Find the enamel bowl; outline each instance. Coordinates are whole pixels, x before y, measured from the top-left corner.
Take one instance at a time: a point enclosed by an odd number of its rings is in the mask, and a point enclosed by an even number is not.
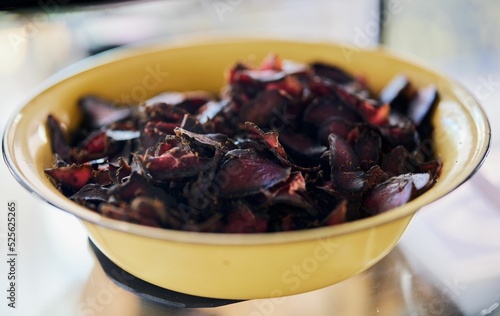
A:
[[[417,210],[452,191],[468,179],[479,168],[489,150],[490,128],[486,117],[479,105],[467,91],[449,79],[428,69],[397,57],[382,50],[354,50],[341,45],[271,40],[216,40],[210,41],[128,48],[114,51],[90,58],[59,74],[38,91],[17,111],[8,124],[3,139],[4,157],[12,173],[23,186],[46,202],[79,218],[93,241],[105,255],[121,268],[142,279],[158,286],[189,294],[214,298],[247,299],[283,296],[315,290],[344,280],[372,266],[393,249]],[[237,61],[252,59],[259,61],[271,51],[287,59],[305,62],[320,60],[340,65],[351,73],[366,77],[370,87],[376,94],[396,74],[405,73],[416,86],[436,85],[441,98],[433,119],[435,130],[430,146],[442,158],[444,165],[439,181],[427,192],[405,205],[373,217],[335,226],[298,231],[261,234],[220,234],[187,232],[153,228],[109,219],[74,203],[59,193],[47,178],[42,170],[52,166],[52,156],[45,123],[48,113],[55,113],[70,131],[75,128],[80,119],[77,109],[77,101],[82,95],[91,94],[122,102],[144,100],[166,90],[206,90],[218,93],[224,83],[223,72]]]

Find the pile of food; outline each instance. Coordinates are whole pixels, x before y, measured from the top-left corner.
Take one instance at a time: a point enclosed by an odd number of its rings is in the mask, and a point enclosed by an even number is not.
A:
[[[406,203],[430,188],[438,178],[442,164],[433,151],[431,115],[437,103],[438,94],[434,86],[417,89],[402,75],[393,79],[375,99],[362,78],[357,79],[335,66],[319,62],[306,65],[284,60],[270,54],[258,68],[238,62],[227,74],[227,83],[218,98],[207,92],[166,92],[137,105],[118,105],[95,96],[83,96],[79,102],[83,118],[81,125],[70,135],[66,135],[64,127],[53,114],[48,116],[48,124],[52,148],[55,158],[54,167],[44,171],[61,192],[72,200],[110,218],[151,226],[190,231],[233,233],[254,233],[296,230],[338,224],[378,214]]]

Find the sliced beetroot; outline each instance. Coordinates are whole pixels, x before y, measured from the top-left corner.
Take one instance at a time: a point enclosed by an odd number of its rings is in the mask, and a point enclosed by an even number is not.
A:
[[[379,134],[374,131],[369,129],[365,129],[359,136],[356,140],[354,146],[355,152],[359,158],[359,163],[361,169],[366,171],[379,162],[380,155],[381,149],[381,139]]]
[[[329,139],[329,160],[332,173],[337,172],[335,171],[348,172],[355,171],[359,169],[359,160],[357,156],[350,145],[342,138],[334,134],[331,134],[328,139]]]
[[[231,197],[244,196],[256,193],[263,189],[267,189],[275,185],[280,182],[285,181],[289,176],[291,171],[291,167],[284,167],[280,164],[260,154],[256,151],[252,149],[238,149],[230,151],[226,154],[227,160],[221,166],[216,177],[223,177],[227,179],[226,183],[222,186],[220,192],[223,197]]]
[[[286,113],[287,109],[292,106],[292,102],[288,96],[279,90],[271,90],[269,91],[264,91],[259,94],[252,100],[245,104],[241,109],[239,115],[240,121],[244,123],[248,121],[252,122],[260,127],[269,127],[272,122],[272,119],[276,120],[280,120],[280,116],[282,113]]]
[[[43,171],[51,177],[51,178],[55,180],[57,184],[67,186],[73,189],[79,190],[88,183],[92,176],[93,169],[90,164],[82,164],[78,165],[74,164],[73,165],[59,168],[46,169]]]
[[[66,162],[70,162],[70,156],[71,148],[67,142],[64,135],[63,129],[61,123],[52,115],[48,115],[47,122],[48,128],[51,144],[52,152],[56,154],[63,160]]]
[[[83,114],[84,118],[83,122],[85,126],[92,129],[99,128],[121,120],[123,120],[129,117],[133,114],[133,109],[130,107],[120,106],[116,106],[112,103],[96,96],[89,95],[80,99],[79,104]]]

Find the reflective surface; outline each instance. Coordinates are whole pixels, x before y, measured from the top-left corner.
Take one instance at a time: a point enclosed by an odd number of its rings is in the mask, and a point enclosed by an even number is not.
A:
[[[444,71],[463,83],[476,97],[487,111],[493,130],[493,142],[490,155],[480,172],[469,182],[445,198],[418,212],[396,249],[374,267],[359,275],[328,288],[279,300],[256,300],[213,309],[189,310],[171,310],[143,300],[119,288],[104,275],[88,246],[87,238],[80,224],[71,216],[45,205],[22,189],[12,177],[2,162],[0,167],[2,215],[8,199],[18,200],[19,272],[18,307],[15,311],[6,307],[6,300],[0,297],[0,315],[333,315],[500,315],[500,211],[498,162],[500,158],[500,143],[497,138],[500,115],[500,76],[499,48],[498,3],[493,1],[444,1],[432,6],[414,1],[401,1],[404,9],[395,15],[389,25],[400,33],[399,37],[387,36],[387,43],[395,48],[420,57],[440,71]],[[211,2],[198,2],[205,15],[196,15],[181,2],[171,1],[173,7],[156,9],[151,3],[138,7],[113,8],[106,11],[82,12],[52,16],[43,25],[43,13],[36,18],[4,16],[0,17],[0,88],[1,126],[3,130],[7,114],[40,82],[59,69],[85,56],[90,49],[98,50],[107,44],[121,44],[125,33],[130,41],[143,39],[142,33],[154,36],[160,32],[192,32],[204,28],[208,31],[230,28],[238,32],[257,15],[266,21],[259,24],[257,32],[271,26],[269,33],[289,32],[300,36],[341,41],[351,45],[365,45],[356,29],[364,29],[371,20],[370,9],[347,8],[338,1],[319,1],[313,6],[306,1],[292,1],[264,7],[255,0],[223,13],[224,19],[220,20]],[[6,288],[6,218],[3,214],[0,218],[0,288]],[[39,21],[36,32],[26,27],[32,21]],[[342,22],[339,27],[329,18],[331,14]],[[125,25],[133,25],[128,32],[119,32]],[[165,20],[173,22],[167,26],[155,24]],[[17,43],[13,39],[17,34],[24,35]],[[243,14],[244,10],[254,12],[254,16]],[[150,12],[161,12],[158,19]],[[253,32],[249,24],[245,32]],[[136,25],[143,25],[142,32]]]

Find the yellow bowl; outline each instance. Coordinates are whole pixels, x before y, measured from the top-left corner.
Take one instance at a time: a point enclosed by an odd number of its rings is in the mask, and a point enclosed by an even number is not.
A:
[[[217,40],[215,41],[128,48],[88,59],[52,79],[26,103],[9,122],[3,141],[4,157],[13,174],[22,185],[45,201],[80,218],[92,239],[102,252],[123,269],[142,279],[158,286],[189,294],[216,298],[249,299],[290,295],[318,289],[341,281],[372,266],[394,247],[417,210],[453,190],[469,178],[480,166],[488,151],[490,139],[490,128],[486,117],[475,99],[460,86],[437,73],[394,56],[382,50],[357,50],[327,43],[311,43],[274,40]],[[90,93],[118,101],[140,101],[166,90],[205,90],[218,92],[224,83],[223,72],[238,60],[261,59],[271,51],[288,59],[306,62],[321,60],[340,65],[350,72],[367,78],[370,87],[376,94],[395,74],[404,73],[419,87],[435,83],[442,98],[433,119],[436,128],[430,145],[445,162],[440,179],[431,190],[407,204],[377,216],[336,226],[290,232],[246,235],[233,235],[187,232],[152,228],[106,218],[72,202],[57,191],[42,171],[52,165],[52,156],[45,123],[48,113],[54,113],[71,130],[76,127],[80,119],[76,104],[79,97]]]

